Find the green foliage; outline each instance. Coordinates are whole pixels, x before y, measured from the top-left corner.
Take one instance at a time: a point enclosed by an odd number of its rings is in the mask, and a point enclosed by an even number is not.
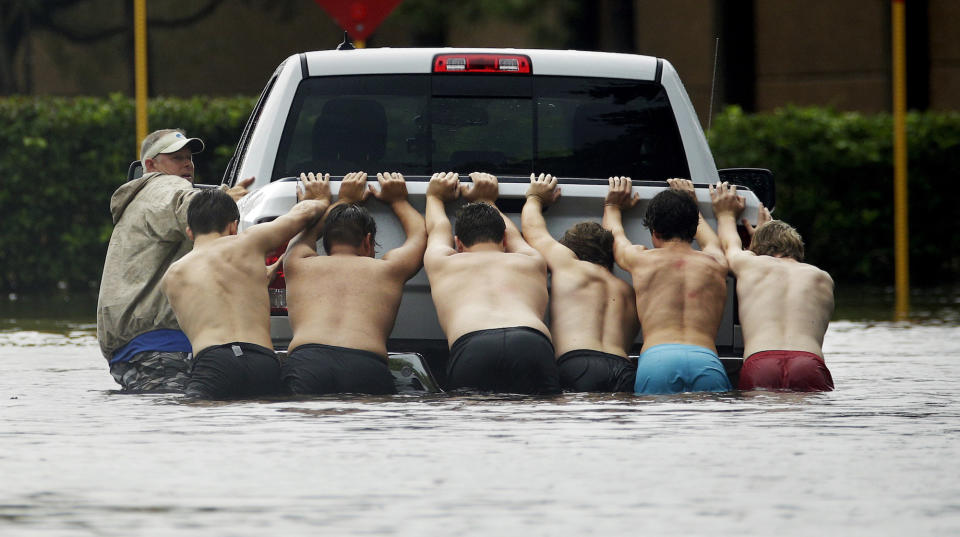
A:
[[[892,283],[894,265],[893,244],[893,128],[890,114],[869,115],[816,108],[789,107],[770,113],[748,115],[733,106],[715,118],[709,138],[718,167],[764,167],[774,171],[777,191],[776,217],[794,225],[805,239],[808,260],[830,272],[837,280],[845,282]],[[908,148],[909,232],[912,283],[933,286],[957,281],[960,274],[960,239],[954,217],[957,199],[947,187],[960,176],[960,112],[926,112],[907,115]]]
[[[110,195],[124,181],[129,163],[138,158],[135,137],[135,114],[133,100],[114,94],[108,98],[41,98],[13,97],[0,99],[0,193],[0,239],[3,254],[0,258],[0,287],[6,290],[52,289],[61,281],[72,289],[86,289],[98,286],[107,244],[112,228],[109,206]],[[198,183],[218,183],[237,142],[254,100],[247,97],[222,99],[156,99],[149,102],[150,128],[184,128],[188,134],[204,139],[207,150],[196,158]]]

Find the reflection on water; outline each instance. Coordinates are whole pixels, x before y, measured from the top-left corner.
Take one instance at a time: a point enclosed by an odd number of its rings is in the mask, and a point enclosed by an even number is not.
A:
[[[511,396],[466,396],[320,397],[311,399],[189,403],[174,395],[127,395],[118,393],[97,348],[92,318],[16,319],[0,326],[0,535],[347,535],[623,535],[628,534],[960,535],[960,342],[956,301],[937,319],[895,324],[857,314],[830,325],[825,350],[838,390],[824,395],[761,392],[670,396],[569,395],[547,398]]]
[[[886,321],[894,319],[894,287],[882,288],[863,286],[854,286],[838,284],[836,291],[836,310],[833,319],[873,321]],[[912,289],[910,297],[910,320],[916,322],[960,325],[960,286],[955,285],[937,288],[923,289]]]

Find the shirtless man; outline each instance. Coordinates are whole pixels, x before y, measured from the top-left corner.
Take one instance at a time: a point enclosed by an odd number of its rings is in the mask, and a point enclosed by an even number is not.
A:
[[[752,234],[749,250],[744,251],[735,225],[745,206],[744,198],[737,195],[736,187],[720,182],[710,192],[717,221],[720,240],[730,268],[736,278],[740,320],[743,332],[746,359],[740,373],[738,388],[744,390],[762,388],[804,391],[828,391],[834,388],[832,377],[823,360],[822,343],[834,306],[833,281],[829,274],[812,265],[803,263],[804,247],[801,237],[791,226],[777,219],[761,223]],[[762,209],[761,220],[769,220],[769,213]]]
[[[241,234],[237,234],[239,212],[233,199],[222,190],[207,190],[197,193],[191,201],[187,216],[187,233],[194,243],[192,251],[170,266],[162,280],[161,286],[195,352],[194,365],[186,389],[186,395],[204,398],[244,397],[273,394],[280,392],[280,366],[272,347],[269,322],[269,299],[267,288],[271,274],[270,267],[264,267],[264,256],[287,242],[290,238],[321,217],[329,205],[329,185],[325,179],[304,179],[304,198],[286,214],[270,222],[253,226]]]
[[[558,360],[561,387],[567,391],[588,392],[633,392],[637,368],[627,359],[628,351],[639,330],[634,291],[630,285],[613,274],[613,235],[595,222],[582,222],[571,227],[560,241],[555,240],[548,231],[542,210],[556,201],[561,195],[556,178],[542,174],[538,177],[532,174],[522,215],[522,233],[527,242],[545,258],[551,273],[551,330]]]
[[[288,250],[284,261],[288,308],[293,334],[288,357],[282,368],[282,379],[288,391],[295,394],[359,393],[372,394],[391,394],[396,392],[392,374],[389,370],[386,343],[395,321],[405,283],[419,271],[426,245],[426,234],[423,217],[407,200],[407,187],[400,173],[378,173],[379,190],[366,187],[367,173],[356,172],[345,175],[339,191],[339,201],[329,209],[323,223],[323,243],[327,256],[317,255],[316,248],[320,226],[305,231]],[[385,253],[381,259],[375,259],[376,224],[367,210],[357,204],[371,195],[392,208],[407,237],[402,245]]]
[[[685,179],[669,179],[670,189],[659,193],[650,201],[644,216],[644,224],[651,232],[654,250],[631,244],[624,233],[621,211],[634,207],[640,198],[632,193],[630,177],[610,177],[604,213],[604,226],[614,235],[614,256],[618,265],[631,274],[636,294],[638,315],[643,331],[643,347],[638,361],[635,393],[675,393],[691,391],[727,391],[732,387],[716,352],[715,341],[726,297],[727,264],[717,236],[699,213],[694,196],[693,183]],[[697,239],[702,251],[693,250],[691,241]]]
[[[426,211],[427,245],[424,261],[439,321],[450,346],[447,377],[450,388],[473,388],[487,391],[532,394],[552,394],[561,392],[553,346],[543,318],[548,301],[546,281],[547,267],[543,257],[526,243],[512,222],[494,206],[499,193],[497,178],[485,173],[471,173],[472,185],[460,185],[458,173],[433,174],[426,193]],[[457,211],[455,236],[443,205],[461,195],[469,202]]]

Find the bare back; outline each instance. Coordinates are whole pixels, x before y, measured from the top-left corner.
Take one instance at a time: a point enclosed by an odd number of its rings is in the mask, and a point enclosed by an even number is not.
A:
[[[631,345],[639,330],[639,325],[633,288],[604,267],[587,261],[571,260],[558,267],[551,267],[551,329],[557,356],[573,350],[588,349],[626,357]]]
[[[285,275],[288,292],[288,310],[293,333],[290,350],[304,344],[316,343],[369,351],[387,357],[386,341],[393,328],[407,275],[401,274],[387,262],[369,257],[352,255],[334,255],[330,256],[315,256],[291,259],[285,262]]]
[[[434,259],[425,263],[440,324],[451,346],[462,335],[479,330],[519,326],[534,328],[550,338],[550,333],[542,319],[548,302],[546,282],[546,265],[542,258],[521,254],[495,251],[457,253]]]
[[[695,345],[716,351],[715,341],[721,320],[726,297],[726,281],[727,267],[721,264],[709,254],[694,250],[686,245],[678,245],[643,251],[633,255],[634,261],[630,267],[637,299],[637,310],[643,332],[643,351],[658,344],[675,343]]]
[[[745,357],[763,350],[796,350],[809,352],[822,356],[822,343],[834,306],[834,286],[832,278],[825,272],[814,266],[787,259],[768,256],[757,256],[750,252],[743,252],[730,258],[730,266],[736,277],[740,319],[745,343]]]
[[[239,236],[226,236],[214,240],[201,248],[196,248],[171,266],[162,281],[163,289],[177,315],[178,322],[192,344],[194,353],[211,346],[240,341],[257,344],[272,349],[269,321],[269,298],[267,289],[268,279],[263,252],[252,243]]]

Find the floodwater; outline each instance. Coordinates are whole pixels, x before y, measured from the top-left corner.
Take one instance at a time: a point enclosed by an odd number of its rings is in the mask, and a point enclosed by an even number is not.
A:
[[[118,393],[97,348],[90,311],[62,305],[26,315],[8,302],[0,311],[0,535],[159,535],[250,536],[273,535],[575,535],[960,535],[960,293],[934,296],[912,322],[887,322],[889,309],[864,299],[839,314],[827,333],[825,350],[838,390],[821,394],[759,392],[680,396],[568,395],[551,398],[440,395],[189,403],[174,395],[127,395]]]

